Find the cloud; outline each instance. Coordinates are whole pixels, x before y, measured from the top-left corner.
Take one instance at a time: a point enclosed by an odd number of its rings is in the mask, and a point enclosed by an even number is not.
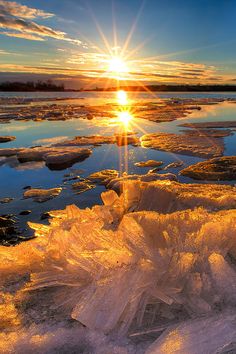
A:
[[[0,55],[8,55],[12,53],[9,52],[4,50],[0,50]]]
[[[49,18],[53,16],[54,16],[54,14],[45,12],[42,10],[37,9],[28,7],[28,6],[23,5],[16,2],[13,2],[0,0],[0,13],[1,15],[14,16],[19,17],[25,19],[33,19],[38,17],[45,18]]]
[[[54,30],[52,28],[41,25],[39,25],[36,23],[31,21],[29,22],[22,19],[11,17],[4,16],[0,16],[0,27],[12,30],[16,30],[21,32],[32,33],[41,36],[51,37],[59,39],[64,39],[65,33],[60,31]]]
[[[208,80],[213,81],[216,77],[217,68],[211,65],[207,65],[203,63],[192,63],[176,61],[165,61],[154,58],[141,58],[133,60],[126,60],[127,72],[120,73],[123,80],[132,80],[157,82],[157,80],[161,82],[181,82],[179,81],[192,83],[195,82],[200,82]],[[102,53],[92,52],[79,53],[75,51],[67,60],[67,64],[76,68],[86,76],[94,78],[100,76],[108,78],[114,78],[117,74],[109,70],[111,55]]]
[[[45,19],[53,16],[55,14],[47,13],[42,10],[37,9],[28,7],[15,2],[4,1],[0,0],[0,28],[4,28],[6,30],[0,33],[10,37],[22,38],[29,40],[44,41],[47,37],[52,38],[69,42],[76,45],[86,46],[86,43],[84,43],[78,39],[74,39],[67,36],[65,32],[58,30],[54,29],[50,27],[39,24],[30,20],[37,18]]]
[[[145,59],[131,60],[127,62],[128,71],[120,74],[120,80],[127,81],[130,85],[141,84],[182,84],[199,84],[232,83],[234,79],[231,75],[221,72],[219,68],[202,63],[198,63],[173,61],[159,61],[155,59]],[[19,73],[27,75],[46,75],[56,80],[60,80],[69,84],[79,80],[82,83],[90,83],[95,85],[101,83],[102,87],[106,81],[111,86],[109,80],[114,81],[116,78],[116,73],[109,71],[109,63],[111,58],[108,54],[92,52],[80,52],[73,49],[70,58],[61,59],[60,66],[58,64],[58,60],[47,62],[42,66],[35,65],[35,66],[11,64],[0,64],[0,68],[1,76],[12,73]]]
[[[7,32],[0,32],[0,34],[3,34],[9,37],[13,37],[26,39],[29,40],[44,41],[45,39],[41,37],[28,33],[23,33]]]
[[[21,53],[11,52],[1,49],[0,50],[0,55],[9,55],[13,56],[11,55],[17,56],[21,56],[22,54]],[[0,33],[1,35],[1,31]]]

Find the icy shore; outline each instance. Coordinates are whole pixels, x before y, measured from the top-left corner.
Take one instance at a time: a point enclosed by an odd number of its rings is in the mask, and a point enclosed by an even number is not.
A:
[[[104,205],[82,210],[73,205],[69,206],[64,210],[51,212],[50,226],[38,224],[29,225],[35,230],[36,239],[11,247],[0,247],[1,280],[0,307],[1,318],[0,351],[4,353],[139,353],[167,353],[210,354],[232,352],[236,351],[236,274],[235,267],[236,245],[236,187],[221,185],[182,184],[172,181],[160,181],[146,182],[126,180],[123,184],[123,192],[119,197],[112,189],[101,194]]]

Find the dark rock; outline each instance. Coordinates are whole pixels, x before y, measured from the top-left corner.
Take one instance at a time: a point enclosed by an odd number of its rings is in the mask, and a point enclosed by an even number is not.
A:
[[[20,212],[19,215],[29,215],[31,212],[31,210],[24,210]]]
[[[17,234],[16,233],[15,222],[16,221],[12,219],[10,215],[3,215],[5,216],[0,216],[0,238],[3,239],[8,237],[9,236]]]
[[[152,169],[151,169],[147,172],[150,173],[155,173],[163,169],[161,167],[157,167]]]
[[[0,200],[0,204],[5,204],[10,202],[15,198],[6,197],[1,199]]]
[[[50,218],[50,213],[49,212],[45,212],[41,214],[40,220],[45,220]]]
[[[4,143],[12,141],[16,139],[16,137],[14,136],[0,136],[0,143]]]

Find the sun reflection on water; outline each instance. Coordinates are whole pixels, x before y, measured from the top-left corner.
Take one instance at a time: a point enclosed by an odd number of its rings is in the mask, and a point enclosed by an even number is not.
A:
[[[129,124],[129,123],[132,119],[132,115],[131,114],[129,111],[120,111],[122,112],[118,112],[118,117],[121,123],[123,123],[125,129],[126,128],[127,128]]]
[[[127,94],[124,90],[120,90],[118,91],[117,92],[117,101],[119,105],[127,105],[128,103],[128,99]]]

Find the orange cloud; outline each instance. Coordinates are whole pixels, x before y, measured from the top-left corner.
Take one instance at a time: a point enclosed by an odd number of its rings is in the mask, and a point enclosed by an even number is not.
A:
[[[54,16],[54,14],[45,12],[42,10],[37,9],[26,6],[13,1],[6,1],[0,0],[0,14],[10,16],[8,15],[19,17],[25,19],[33,19],[39,17],[44,18],[48,18]]]

